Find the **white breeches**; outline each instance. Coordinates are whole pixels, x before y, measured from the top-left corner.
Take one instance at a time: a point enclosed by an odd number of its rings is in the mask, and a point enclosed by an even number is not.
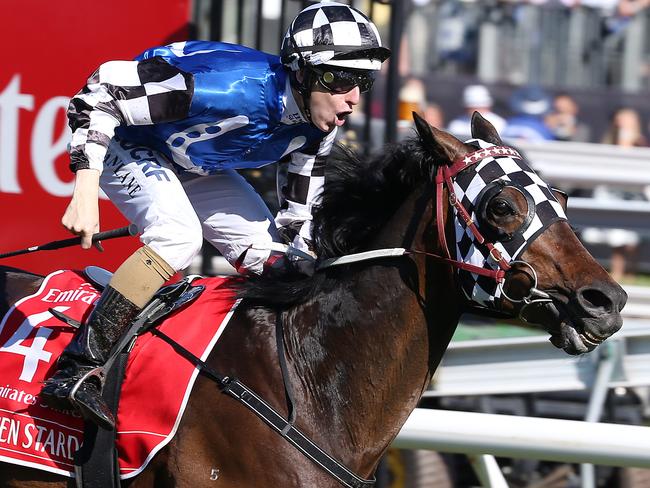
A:
[[[201,249],[203,238],[215,246],[233,266],[246,250],[240,269],[260,274],[271,251],[247,249],[251,244],[262,245],[275,241],[280,242],[272,215],[261,198],[242,176],[233,170],[226,170],[213,175],[205,176],[179,172],[159,153],[150,149],[114,139],[109,148],[100,182],[101,188],[126,218],[140,229],[142,242],[150,247],[177,271],[185,269]]]

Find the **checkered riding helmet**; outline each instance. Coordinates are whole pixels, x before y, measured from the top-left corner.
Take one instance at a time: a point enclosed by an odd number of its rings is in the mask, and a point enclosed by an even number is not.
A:
[[[305,67],[312,67],[320,65],[326,65],[346,69],[378,71],[383,63],[390,55],[390,50],[382,46],[380,36],[374,23],[358,10],[350,6],[328,1],[324,1],[305,8],[299,13],[291,24],[283,40],[281,50],[282,63],[292,71],[297,71]]]

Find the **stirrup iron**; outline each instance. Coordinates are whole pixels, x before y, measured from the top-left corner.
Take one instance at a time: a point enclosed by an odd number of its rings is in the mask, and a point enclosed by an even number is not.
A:
[[[71,390],[68,396],[71,402],[77,402],[75,396],[78,390],[82,385],[83,383],[92,378],[97,378],[100,383],[99,388],[100,395],[105,383],[106,377],[104,366],[99,366],[90,370],[77,380]]]

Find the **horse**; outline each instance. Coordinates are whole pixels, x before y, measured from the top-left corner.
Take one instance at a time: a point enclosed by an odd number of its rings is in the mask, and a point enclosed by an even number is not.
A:
[[[461,315],[467,311],[521,318],[549,332],[552,344],[573,356],[591,351],[620,328],[626,293],[586,251],[564,218],[556,218],[528,239],[517,258],[508,260],[499,244],[516,240],[537,204],[519,185],[502,177],[488,183],[471,210],[462,205],[463,199],[452,184],[483,162],[480,146],[495,162],[518,153],[504,144],[490,123],[475,113],[471,122],[474,141],[464,142],[433,127],[414,113],[416,136],[384,149],[382,153],[362,161],[347,150],[327,160],[327,184],[314,217],[313,243],[321,264],[312,276],[261,276],[237,284],[242,301],[207,363],[215,370],[239,377],[284,416],[289,414],[275,339],[276,319],[283,323],[287,383],[293,390],[296,425],[318,445],[361,478],[371,478],[382,457],[426,389],[452,337]],[[154,457],[142,473],[121,483],[128,487],[209,487],[246,488],[267,486],[336,488],[340,483],[290,445],[239,403],[218,390],[210,379],[199,375],[175,438]],[[6,463],[0,465],[0,486],[34,488],[74,486],[73,479]],[[43,277],[4,267],[0,279],[3,313],[19,298],[37,289]],[[482,241],[472,243],[485,251],[487,265],[483,268],[461,262],[457,230]],[[491,290],[491,300],[477,302],[477,283]],[[358,256],[357,260],[325,266],[327,262],[344,255]],[[554,200],[554,208],[566,203],[559,194]],[[363,253],[384,249],[401,250],[368,255]],[[456,175],[442,171],[460,165]],[[474,279],[469,287],[463,280]]]

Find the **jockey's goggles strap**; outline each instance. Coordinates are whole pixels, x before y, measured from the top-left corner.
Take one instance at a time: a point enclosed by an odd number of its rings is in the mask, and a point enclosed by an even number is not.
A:
[[[361,93],[369,92],[375,80],[375,72],[366,70],[350,70],[337,69],[329,67],[312,67],[310,68],[316,75],[318,81],[324,88],[332,93],[339,94],[346,93],[358,86]]]

